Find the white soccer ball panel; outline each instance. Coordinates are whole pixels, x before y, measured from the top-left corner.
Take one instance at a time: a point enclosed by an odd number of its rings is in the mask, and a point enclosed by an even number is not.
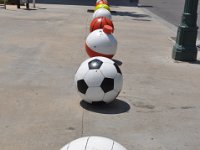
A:
[[[116,142],[114,142],[113,149],[111,150],[128,150],[120,144]]]
[[[118,73],[117,74],[114,79],[114,89],[116,92],[120,92],[122,88],[123,84],[123,78],[122,74]]]
[[[84,79],[87,84],[89,87],[100,86],[104,78],[104,77],[101,72],[102,71],[98,70],[94,69],[95,70],[89,70],[86,75]]]
[[[97,137],[93,136],[89,138],[88,143],[86,149],[87,150],[112,150],[113,142],[113,140],[107,138],[101,137]]]
[[[90,101],[91,102],[95,102],[102,101],[103,97],[104,97],[104,93],[102,89],[100,88],[102,87],[89,87],[85,95],[85,99],[83,99],[87,102]]]
[[[84,78],[85,74],[88,72],[89,68],[87,64],[88,64],[88,61],[84,62],[83,62],[78,69],[75,75],[75,81],[79,80]]]
[[[82,137],[84,138],[80,138],[73,141],[67,145],[60,149],[63,150],[85,150],[85,147],[87,143],[88,137]]]
[[[104,8],[100,8],[96,10],[93,15],[93,19],[97,17],[106,17],[110,19],[111,21],[112,19],[111,13],[106,9]]]
[[[106,93],[105,94],[103,100],[104,102],[109,103],[116,99],[117,95],[118,97],[118,92],[117,92],[114,90],[110,91]]]
[[[109,63],[103,63],[100,69],[101,73],[106,77],[109,78],[113,78],[114,79],[117,74],[117,71],[114,65]]]

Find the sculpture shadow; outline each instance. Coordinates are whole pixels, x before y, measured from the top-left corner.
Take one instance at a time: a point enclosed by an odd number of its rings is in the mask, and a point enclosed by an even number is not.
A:
[[[126,16],[136,18],[142,18],[146,17],[150,18],[150,16],[145,14],[141,14],[133,12],[119,11],[115,11],[117,12],[111,14],[114,16]]]
[[[148,19],[140,19],[136,18],[135,20],[135,18],[131,20],[140,21],[148,21],[146,22],[151,21],[153,20]]]
[[[153,6],[151,5],[138,5],[138,7],[145,8],[153,8]]]
[[[34,10],[38,10],[33,8],[26,9],[28,8],[20,8],[23,10],[31,11]]]
[[[191,64],[193,64],[200,65],[200,60],[195,60],[197,61],[188,62]]]
[[[103,114],[119,114],[127,112],[130,110],[130,105],[124,101],[117,99],[112,102],[107,104],[104,102],[95,102],[91,104],[90,104],[82,100],[80,103],[80,106],[85,109],[89,111],[90,111]]]
[[[119,66],[121,66],[123,64],[122,61],[115,59],[111,59]]]
[[[146,17],[151,18],[149,15],[143,14],[139,14],[134,12],[130,12],[118,11],[111,11],[113,10],[110,11],[113,16],[126,16],[130,17],[137,18],[137,19],[134,20],[145,21],[152,21],[148,19],[146,19],[140,20],[142,19],[139,20],[138,18],[142,18]],[[94,9],[88,9],[87,12],[92,13],[94,13]]]

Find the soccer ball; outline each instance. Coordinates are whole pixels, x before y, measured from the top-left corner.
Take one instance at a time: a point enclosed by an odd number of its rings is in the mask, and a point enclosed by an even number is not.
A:
[[[94,18],[90,24],[90,32],[91,32],[98,29],[103,29],[104,26],[107,25],[111,26],[113,29],[114,32],[114,26],[111,20],[106,17],[96,17],[98,18]]]
[[[121,90],[122,89],[123,79],[121,71],[117,64],[113,61],[107,58],[103,57],[94,57],[86,60],[81,64],[75,75],[75,79],[74,79],[78,92],[84,101],[88,102],[89,103],[102,101],[108,103],[112,101],[117,97]]]
[[[126,148],[122,146],[122,145],[111,139],[103,137],[95,136],[90,136],[88,137],[83,137],[75,140],[66,145],[62,148],[59,150],[126,150]]]
[[[108,9],[102,8],[100,8],[94,12],[93,15],[93,19],[97,17],[106,17],[110,19],[111,21],[112,19],[112,17],[110,11],[106,10]]]
[[[113,28],[111,26],[107,25],[106,25],[102,28],[104,29],[98,29],[90,33],[87,38],[85,43],[85,47],[87,54],[91,57],[97,56],[101,56],[109,58],[112,58],[115,54],[117,50],[117,41],[113,35],[112,32],[113,32]]]

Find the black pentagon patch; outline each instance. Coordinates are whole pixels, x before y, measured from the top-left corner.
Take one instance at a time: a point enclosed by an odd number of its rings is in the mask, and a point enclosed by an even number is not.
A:
[[[99,69],[103,63],[102,61],[98,59],[95,59],[93,60],[88,63],[89,69]]]
[[[114,63],[114,65],[118,73],[122,74],[122,73],[120,69],[116,63]]]
[[[114,89],[114,79],[108,78],[104,78],[103,83],[102,81],[101,87],[104,92],[105,93],[106,93]]]
[[[83,80],[79,80],[77,83],[77,85],[78,91],[84,94],[85,94],[88,88],[88,87],[85,81],[82,79]]]

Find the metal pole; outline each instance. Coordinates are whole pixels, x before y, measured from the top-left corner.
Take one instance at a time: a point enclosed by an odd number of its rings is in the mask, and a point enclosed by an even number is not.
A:
[[[4,9],[6,9],[6,0],[4,0]]]
[[[183,13],[181,22],[178,28],[176,43],[173,48],[172,57],[173,59],[181,61],[195,61],[197,58],[197,49],[196,44],[198,27],[197,26],[197,18],[198,0],[185,0],[184,12]]]
[[[33,0],[33,8],[36,8],[35,1],[36,0]]]
[[[26,3],[26,9],[30,10],[29,9],[29,0],[27,0]]]
[[[20,0],[16,0],[17,8],[20,9]]]

